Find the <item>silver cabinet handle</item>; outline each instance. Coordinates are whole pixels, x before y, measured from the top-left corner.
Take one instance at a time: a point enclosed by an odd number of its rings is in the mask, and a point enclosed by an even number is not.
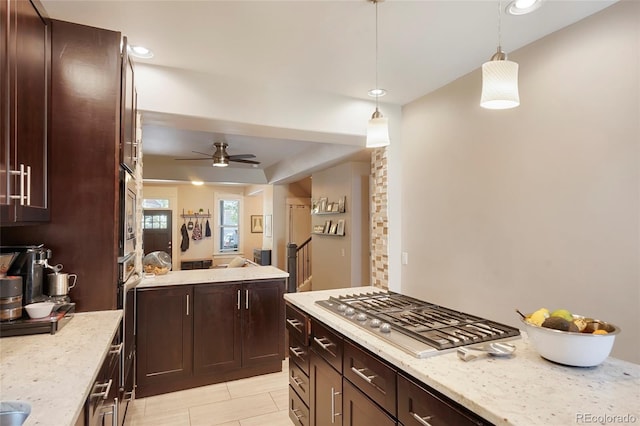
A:
[[[300,387],[304,382],[297,376],[291,376],[292,380],[296,385]]]
[[[112,426],[118,426],[118,402],[118,398],[114,398],[114,400],[112,412]]]
[[[320,339],[319,339],[316,337],[314,337],[314,341],[323,349],[329,351],[329,349],[331,346],[335,346],[335,344],[330,341],[326,338],[324,337]]]
[[[186,316],[189,316],[189,294],[187,294],[186,297]]]
[[[10,195],[9,198],[19,200],[20,205],[30,205],[30,180],[31,170],[30,166],[26,166],[26,172],[25,169],[25,164],[20,164],[19,170],[11,171],[8,173],[11,175],[19,175],[19,181],[20,191],[19,195]],[[27,180],[26,191],[25,190],[25,176]]]
[[[410,413],[417,422],[424,426],[433,426],[426,420],[429,420],[433,417],[431,416],[422,417],[416,413],[412,412],[410,412]]]
[[[105,388],[105,390],[101,392],[96,392],[91,394],[90,397],[93,398],[99,398],[106,399],[108,396],[112,383],[112,379],[108,379],[110,380],[106,383],[97,384],[94,386],[94,390]]]
[[[123,348],[123,343],[119,343],[121,344],[113,345],[112,345],[109,351],[109,354],[120,354]]]
[[[247,288],[245,291],[245,309],[248,310],[249,308],[249,291]]]
[[[351,369],[355,374],[370,384],[373,384],[373,379],[378,376],[374,375],[368,376],[363,373],[366,369],[367,368],[358,369],[352,365]]]
[[[301,411],[297,409],[293,409],[291,410],[293,414],[296,418],[301,425],[302,423],[301,419],[305,416],[301,413]]]
[[[287,318],[286,321],[288,323],[297,330],[301,332],[303,331],[301,327],[303,324],[299,321],[295,319],[291,319]]]
[[[305,354],[304,350],[303,350],[298,347],[289,347],[290,352],[297,357],[300,358]]]
[[[240,310],[241,308],[241,292],[239,289],[237,292],[237,309]]]
[[[332,386],[331,391],[331,420],[332,424],[335,423],[335,417],[341,415],[341,413],[336,413],[335,408],[335,396],[339,395],[342,393],[340,392],[335,392],[334,388]]]

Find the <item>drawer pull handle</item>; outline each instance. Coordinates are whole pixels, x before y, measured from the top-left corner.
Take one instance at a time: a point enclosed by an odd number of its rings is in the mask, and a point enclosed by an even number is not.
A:
[[[304,331],[301,329],[302,323],[299,321],[295,319],[291,319],[287,318],[286,321],[288,323],[293,327],[300,332]]]
[[[297,357],[300,358],[305,354],[304,350],[301,349],[297,347],[289,347],[290,352]]]
[[[109,353],[110,354],[120,354],[123,348],[123,343],[119,343],[121,344],[113,345],[112,345],[110,350]]]
[[[335,417],[341,415],[341,413],[336,413],[335,408],[335,396],[340,395],[341,395],[341,392],[335,392],[334,388],[332,386],[331,391],[331,420],[332,424],[335,423]]]
[[[368,376],[363,373],[366,369],[366,368],[357,369],[356,367],[352,366],[351,369],[355,374],[370,384],[373,384],[373,379],[378,376],[374,375]]]
[[[293,414],[296,418],[300,424],[303,424],[301,420],[304,416],[299,409],[292,409],[292,412]]]
[[[304,382],[297,376],[292,376],[291,378],[295,385],[297,385],[299,388]]]
[[[422,417],[416,413],[412,412],[410,413],[417,422],[424,426],[433,426],[426,420],[429,420],[433,417],[431,416]]]
[[[320,339],[319,339],[316,337],[314,337],[314,341],[323,349],[330,352],[329,348],[332,346],[335,346],[335,344],[330,341],[326,338],[324,337]]]
[[[94,390],[101,389],[106,387],[106,389],[102,392],[97,392],[90,394],[91,398],[98,398],[107,399],[112,383],[112,379],[108,379],[110,380],[106,383],[97,384],[94,386]]]

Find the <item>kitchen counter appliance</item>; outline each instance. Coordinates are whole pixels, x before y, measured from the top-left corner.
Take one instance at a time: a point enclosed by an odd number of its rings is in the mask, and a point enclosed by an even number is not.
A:
[[[492,341],[510,340],[521,337],[519,329],[475,316],[457,311],[397,293],[389,291],[381,291],[335,297],[315,302],[320,306],[412,355],[418,358],[425,358],[453,350],[458,347]]]

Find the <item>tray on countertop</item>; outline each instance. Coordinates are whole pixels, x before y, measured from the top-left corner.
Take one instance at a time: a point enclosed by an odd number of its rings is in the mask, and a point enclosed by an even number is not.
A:
[[[14,320],[0,322],[0,337],[5,337],[45,333],[54,334],[70,321],[75,311],[75,303],[66,303],[54,307],[54,311],[47,317],[35,319],[30,319],[25,311],[22,318]]]

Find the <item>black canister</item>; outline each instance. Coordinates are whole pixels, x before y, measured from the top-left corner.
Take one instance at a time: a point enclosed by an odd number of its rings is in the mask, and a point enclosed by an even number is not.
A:
[[[8,276],[4,277],[0,277],[0,321],[6,321],[21,318],[22,314],[23,284],[22,286],[22,276]]]

